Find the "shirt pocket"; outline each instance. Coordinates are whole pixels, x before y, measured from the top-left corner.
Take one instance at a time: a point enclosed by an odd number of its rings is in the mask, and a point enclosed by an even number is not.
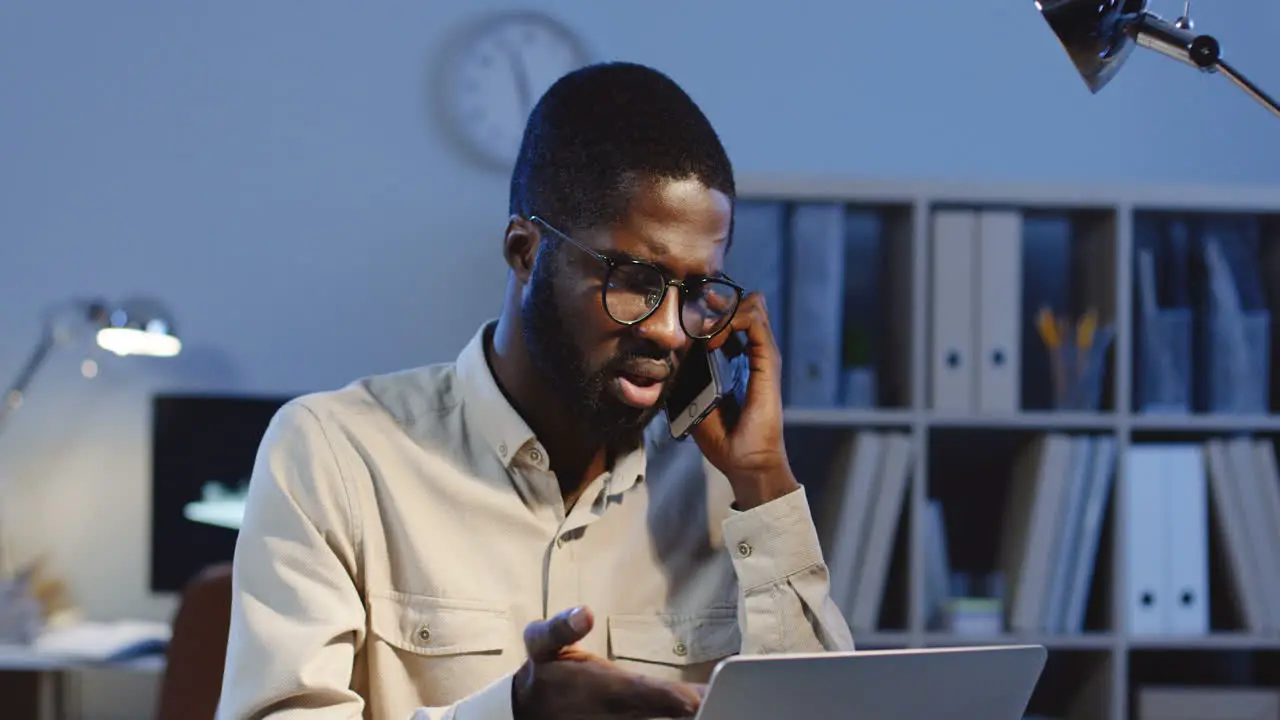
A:
[[[511,625],[508,612],[504,605],[484,601],[392,593],[387,595],[373,596],[370,600],[372,633],[394,647],[418,655],[432,657],[484,653],[501,653],[509,641]]]
[[[608,618],[609,652],[612,659],[628,664],[642,664],[647,667],[635,668],[647,674],[690,680],[704,680],[718,661],[740,651],[741,637],[735,608],[713,608],[692,613],[616,614]]]
[[[369,596],[369,627],[375,643],[384,645],[382,650],[374,648],[370,656],[371,677],[379,678],[378,682],[403,683],[414,687],[418,701],[426,705],[447,704],[478,690],[507,670],[515,655],[508,649],[513,637],[509,611],[505,605],[490,601],[429,596],[392,592]]]

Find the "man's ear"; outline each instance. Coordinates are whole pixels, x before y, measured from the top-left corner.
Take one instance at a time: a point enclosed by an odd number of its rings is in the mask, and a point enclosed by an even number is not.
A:
[[[511,215],[504,237],[503,252],[506,262],[521,283],[527,283],[531,275],[541,238],[538,228],[530,221],[517,215]]]

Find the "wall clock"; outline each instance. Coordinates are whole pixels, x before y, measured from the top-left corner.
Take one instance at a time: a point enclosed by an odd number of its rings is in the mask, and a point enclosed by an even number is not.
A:
[[[568,27],[550,16],[534,11],[513,11],[484,17],[458,36],[446,51],[439,77],[437,98],[447,130],[465,154],[484,165],[508,171],[516,158],[527,117],[537,100],[553,82],[566,73],[587,64],[589,56],[585,43]]]

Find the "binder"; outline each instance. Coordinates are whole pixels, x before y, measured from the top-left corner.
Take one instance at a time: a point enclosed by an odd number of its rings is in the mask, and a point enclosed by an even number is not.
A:
[[[1061,633],[1065,631],[1065,620],[1071,593],[1070,586],[1076,562],[1076,555],[1084,549],[1081,534],[1093,473],[1094,441],[1089,435],[1079,435],[1072,438],[1069,456],[1069,471],[1064,489],[1064,498],[1058,512],[1058,526],[1053,554],[1055,559],[1050,566],[1051,574],[1047,602],[1041,607],[1045,614],[1041,620],[1043,630],[1049,633]]]
[[[886,434],[878,482],[875,483],[873,494],[874,509],[870,513],[867,534],[862,540],[864,547],[859,551],[858,584],[853,601],[853,612],[848,618],[851,630],[855,632],[872,632],[876,630],[886,585],[898,527],[902,518],[912,466],[912,444],[909,434],[898,432]]]
[[[785,362],[787,400],[789,405],[797,407],[832,407],[838,404],[841,373],[844,298],[845,207],[838,203],[810,203],[794,206],[790,221],[789,344]]]
[[[932,218],[931,255],[931,345],[930,350],[931,402],[933,409],[965,414],[974,411],[976,375],[973,358],[976,340],[974,328],[977,243],[977,216],[973,210],[940,209],[934,211]]]
[[[829,508],[834,517],[830,524],[830,550],[829,554],[830,592],[833,601],[848,616],[852,614],[853,600],[860,581],[859,570],[870,530],[871,520],[869,516],[875,500],[874,492],[881,471],[885,446],[889,441],[885,433],[878,431],[861,431],[849,440],[842,449],[833,468],[832,480],[841,484],[839,492],[833,493]]]
[[[744,199],[738,201],[734,209],[733,246],[726,259],[726,271],[732,279],[746,287],[748,291],[759,291],[764,297],[776,341],[780,347],[787,347],[786,342],[785,263],[786,205],[782,202]]]
[[[1042,632],[1054,558],[1053,553],[1059,514],[1070,469],[1072,442],[1067,434],[1051,433],[1039,437],[1023,449],[1014,463],[1004,511],[1000,565],[1004,574],[1007,600],[1006,611],[1009,629],[1018,633]]]
[[[1128,584],[1124,605],[1129,635],[1134,636],[1163,635],[1165,623],[1165,545],[1168,535],[1165,471],[1161,445],[1135,445],[1128,449],[1120,485],[1123,498],[1125,536],[1123,561]]]
[[[1189,444],[1166,447],[1164,451],[1164,472],[1167,507],[1164,548],[1166,585],[1163,593],[1166,633],[1174,635],[1203,635],[1209,632],[1208,542],[1209,538],[1207,482],[1203,452],[1200,445]]]
[[[1226,573],[1233,592],[1233,599],[1248,631],[1258,633],[1267,632],[1270,626],[1264,589],[1260,584],[1260,574],[1256,571],[1241,500],[1236,492],[1234,472],[1226,443],[1222,438],[1212,438],[1205,443],[1211,502],[1210,506],[1226,552]]]
[[[1226,451],[1231,480],[1241,512],[1249,558],[1253,572],[1252,581],[1262,599],[1264,627],[1272,634],[1280,631],[1280,583],[1280,566],[1273,560],[1275,549],[1270,545],[1271,535],[1267,528],[1266,502],[1260,486],[1256,455],[1252,439],[1247,437],[1235,437],[1226,441]]]
[[[1270,439],[1254,439],[1253,447],[1254,453],[1254,463],[1257,473],[1257,483],[1261,494],[1260,501],[1265,519],[1268,547],[1280,548],[1280,470],[1277,465],[1274,447]]]
[[[1070,595],[1066,605],[1062,631],[1066,633],[1079,633],[1083,631],[1085,612],[1092,580],[1097,576],[1097,564],[1098,548],[1115,475],[1116,443],[1115,438],[1110,436],[1097,436],[1093,441],[1094,448],[1089,486],[1078,535],[1079,548],[1073,559],[1074,564],[1070,586]]]
[[[1019,211],[983,210],[978,215],[978,259],[976,264],[978,341],[977,354],[974,360],[977,371],[977,411],[981,413],[1014,413],[1020,409],[1021,374],[1022,251],[1022,219]]]

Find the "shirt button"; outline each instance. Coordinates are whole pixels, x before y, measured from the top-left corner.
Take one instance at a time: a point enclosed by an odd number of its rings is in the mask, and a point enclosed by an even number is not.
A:
[[[505,443],[501,443],[498,448],[500,455],[505,458],[507,454],[507,447]]]
[[[429,641],[431,634],[430,628],[426,624],[420,626],[416,633],[419,640],[424,643]]]
[[[556,538],[555,544],[557,548],[562,548],[564,544],[564,536],[560,536]]]
[[[752,548],[747,542],[743,541],[738,543],[737,550],[739,557],[744,558],[749,557],[752,552]]]
[[[535,448],[530,451],[529,456],[530,460],[535,463],[540,463],[542,459],[542,455],[541,451]]]
[[[687,655],[687,647],[683,641],[677,641],[674,646],[673,649],[674,654],[677,656],[683,657]]]

